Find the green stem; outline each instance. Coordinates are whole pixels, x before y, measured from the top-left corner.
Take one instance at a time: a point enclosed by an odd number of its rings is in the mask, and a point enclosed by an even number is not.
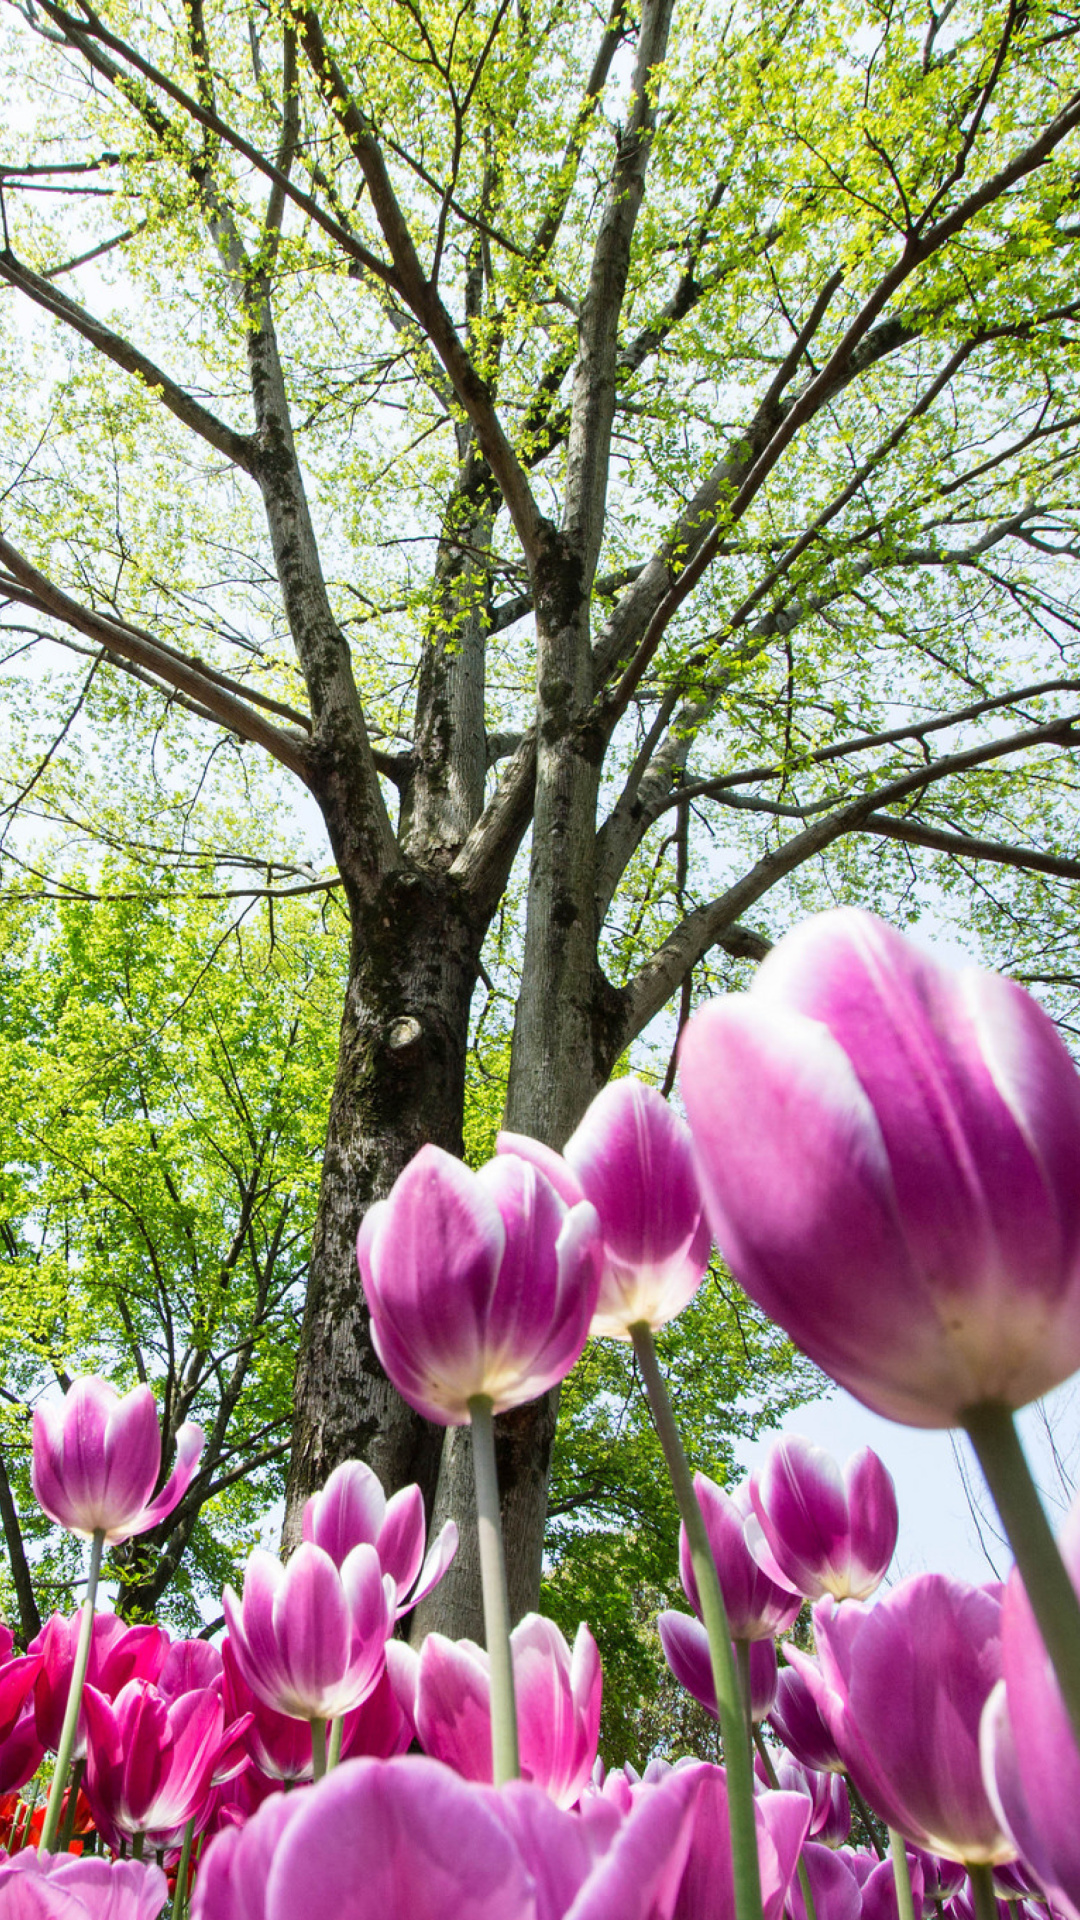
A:
[[[63,1853],[68,1850],[73,1834],[76,1816],[78,1796],[86,1766],[86,1758],[75,1759],[71,1771],[71,1780],[64,1809],[56,1851]]]
[[[733,1642],[734,1648],[742,1709],[749,1737],[753,1737],[751,1669],[750,1662],[750,1642],[746,1639],[737,1639]]]
[[[754,1725],[753,1730],[754,1744],[761,1759],[770,1787],[775,1790],[780,1790],[779,1778],[760,1726]],[[797,1872],[804,1905],[806,1920],[817,1920],[815,1903],[805,1861],[800,1852],[797,1864]],[[747,1643],[735,1642],[737,1648]]]
[[[131,1859],[140,1861],[144,1858],[145,1838],[145,1831],[139,1831],[132,1838]]]
[[[749,1735],[744,1715],[726,1611],[704,1520],[657,1359],[654,1340],[650,1328],[641,1321],[628,1328],[686,1533],[703,1619],[708,1634],[712,1672],[722,1736],[726,1771],[736,1916],[738,1920],[763,1920]]]
[[[889,1833],[889,1843],[896,1891],[899,1920],[915,1920],[913,1897],[904,1837],[891,1827]]]
[[[86,1594],[80,1621],[80,1628],[64,1720],[59,1742],[54,1773],[39,1845],[40,1853],[51,1852],[55,1847],[60,1824],[64,1790],[76,1738],[79,1712],[91,1646],[94,1610],[104,1545],[104,1531],[97,1530],[91,1540]]]
[[[477,1395],[468,1402],[471,1422],[485,1634],[490,1666],[493,1779],[497,1787],[520,1776],[516,1710],[510,1636],[509,1612],[495,1456],[493,1403],[488,1396]]]
[[[880,1859],[884,1857],[883,1850],[879,1840],[869,1808],[850,1775],[844,1774],[844,1778],[851,1803],[857,1812],[869,1845]]]
[[[185,1826],[179,1864],[177,1870],[176,1884],[171,1912],[171,1920],[181,1920],[187,1904],[187,1890],[195,1821],[193,1816]]]
[[[340,1760],[343,1735],[343,1717],[339,1716],[331,1723],[327,1757],[327,1771],[333,1770],[338,1764]]]
[[[976,1920],[999,1920],[997,1901],[994,1890],[992,1867],[982,1863],[976,1864],[966,1863],[972,1890]]]
[[[317,1717],[311,1717],[309,1721],[312,1745],[313,1780],[317,1782],[323,1778],[327,1769],[327,1724],[325,1720]]]
[[[993,1403],[967,1410],[962,1419],[1004,1527],[1072,1723],[1075,1738],[1080,1745],[1080,1605],[1040,1501],[1010,1409]]]

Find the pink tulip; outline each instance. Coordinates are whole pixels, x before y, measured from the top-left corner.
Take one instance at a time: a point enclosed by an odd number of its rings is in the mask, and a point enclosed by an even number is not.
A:
[[[791,1754],[807,1768],[813,1770],[843,1771],[844,1764],[838,1752],[834,1738],[821,1714],[817,1701],[827,1687],[817,1662],[806,1656],[816,1678],[813,1691],[803,1671],[787,1666],[779,1673],[776,1700],[768,1716],[770,1725]]]
[[[378,1556],[373,1546],[361,1543],[350,1551],[339,1569],[322,1548],[304,1541],[286,1566],[261,1548],[251,1554],[245,1572],[242,1604],[230,1586],[225,1588],[223,1603],[236,1664],[252,1691],[272,1710],[305,1720],[337,1718],[358,1706],[374,1690],[384,1666],[386,1641],[393,1630],[395,1590],[391,1577],[382,1575]]]
[[[134,1677],[157,1681],[170,1644],[168,1634],[160,1627],[145,1625],[129,1627],[115,1614],[95,1613],[92,1624],[87,1683],[110,1700]],[[34,1707],[38,1734],[46,1749],[57,1751],[66,1710],[82,1616],[81,1609],[70,1616],[54,1613],[31,1644],[31,1650],[41,1655],[44,1662],[34,1688]],[[85,1755],[85,1717],[81,1712],[73,1759]]]
[[[15,1792],[28,1782],[37,1771],[44,1756],[45,1748],[38,1735],[32,1701],[28,1700],[4,1739],[0,1739],[0,1795]]]
[[[604,1246],[603,1276],[591,1333],[629,1339],[629,1326],[641,1322],[656,1331],[677,1315],[695,1294],[708,1264],[711,1244],[688,1128],[658,1092],[631,1076],[610,1082],[594,1100],[560,1156],[524,1136],[501,1133],[496,1151],[522,1155],[548,1177],[569,1205],[582,1198],[592,1203],[599,1217]]]
[[[843,1778],[837,1773],[809,1770],[792,1758],[784,1758],[777,1764],[776,1772],[779,1788],[784,1791],[805,1793],[810,1798],[812,1810],[808,1832],[811,1839],[819,1840],[828,1847],[836,1847],[847,1841],[851,1828],[851,1817],[849,1795]]]
[[[983,1786],[979,1757],[979,1721],[1000,1669],[1000,1605],[986,1590],[927,1574],[901,1583],[872,1608],[824,1599],[814,1608],[814,1627],[820,1665],[794,1647],[784,1646],[787,1658],[805,1678],[856,1787],[877,1814],[915,1845],[970,1864],[992,1864],[1010,1859],[1015,1851],[995,1816]]]
[[[561,1807],[573,1806],[587,1783],[596,1759],[603,1679],[596,1642],[586,1625],[579,1626],[572,1652],[554,1622],[532,1613],[519,1623],[510,1636],[516,1700],[522,1777],[542,1787]],[[434,1632],[426,1637],[419,1655],[401,1642],[392,1642],[387,1654],[390,1680],[424,1750],[470,1780],[486,1783],[492,1779],[490,1668],[487,1653],[470,1640],[452,1641]]]
[[[175,1844],[187,1822],[203,1811],[212,1783],[246,1764],[237,1744],[244,1724],[227,1725],[218,1691],[203,1688],[168,1700],[147,1680],[132,1680],[111,1703],[89,1686],[82,1697],[87,1727],[86,1789],[96,1825],[115,1845],[118,1837],[145,1833],[154,1847]]]
[[[1080,1757],[1066,1709],[1019,1574],[1014,1568],[1007,1585],[1002,1610],[1002,1679],[987,1702],[982,1727],[983,1776],[990,1798],[1001,1822],[1053,1903],[1080,1916]],[[1080,1500],[1074,1502],[1058,1542],[1074,1585],[1080,1589]]]
[[[665,1657],[673,1676],[706,1710],[714,1719],[718,1717],[708,1638],[705,1628],[696,1617],[672,1610],[665,1610],[658,1616],[657,1625]],[[778,1683],[778,1667],[774,1642],[770,1639],[749,1642],[750,1690],[750,1715],[755,1724],[766,1718],[773,1709]]]
[[[347,1761],[312,1789],[273,1798],[244,1827],[217,1836],[205,1854],[196,1884],[191,1920],[303,1920],[322,1914],[338,1920],[564,1920],[673,1920],[685,1866],[696,1804],[703,1787],[698,1767],[674,1772],[637,1802],[623,1823],[606,1817],[603,1829],[560,1809],[537,1789],[521,1781],[499,1790],[466,1782],[433,1761],[412,1757],[401,1761]]]
[[[416,1484],[405,1487],[387,1501],[381,1482],[368,1465],[349,1459],[334,1469],[321,1491],[308,1498],[302,1514],[302,1538],[324,1549],[339,1568],[353,1547],[366,1543],[374,1546],[383,1572],[395,1581],[397,1618],[412,1609],[436,1586],[451,1563],[458,1546],[458,1528],[452,1520],[446,1522],[425,1561],[424,1554],[426,1531],[422,1493]]]
[[[878,1456],[868,1447],[852,1457],[842,1474],[829,1453],[800,1436],[792,1436],[775,1445],[748,1484],[753,1513],[746,1522],[746,1541],[759,1564],[771,1577],[807,1598],[867,1599],[880,1584],[895,1552],[899,1521],[894,1482]]]
[[[40,1405],[34,1412],[32,1484],[37,1499],[49,1517],[68,1530],[90,1537],[99,1532],[114,1545],[155,1526],[174,1509],[191,1483],[203,1445],[203,1431],[191,1422],[180,1426],[176,1436],[176,1464],[163,1490],[151,1499],[161,1469],[161,1440],[155,1401],[149,1386],[140,1385],[122,1398],[109,1383],[92,1375],[76,1379],[60,1405]]]
[[[750,992],[712,1003],[693,1017],[682,1039],[681,1083],[712,1224],[725,1257],[748,1292],[824,1370],[877,1412],[919,1426],[951,1426],[983,1403],[1016,1409],[1065,1379],[1080,1365],[1080,1079],[1051,1021],[1019,987],[975,968],[948,971],[868,914],[844,908],[812,919],[780,942],[759,969]]]
[[[158,1920],[168,1892],[164,1873],[155,1865],[133,1861],[109,1861],[99,1857],[81,1858],[65,1854],[40,1853],[35,1849],[26,1849],[9,1860],[0,1859],[0,1908],[6,1920]]]
[[[733,1640],[769,1639],[790,1629],[800,1608],[802,1597],[768,1577],[751,1554],[745,1540],[745,1523],[749,1509],[749,1493],[744,1484],[731,1493],[700,1473],[694,1476],[695,1491],[704,1516]],[[700,1618],[700,1601],[684,1527],[680,1529],[680,1572],[686,1596]]]
[[[223,1642],[225,1711],[229,1719],[251,1716],[242,1741],[258,1772],[274,1781],[296,1783],[312,1779],[313,1755],[310,1728],[305,1720],[271,1710],[250,1688],[238,1668],[228,1634]],[[341,1757],[371,1756],[387,1759],[407,1750],[413,1731],[395,1696],[384,1667],[372,1691],[359,1707],[343,1716]]]
[[[0,1660],[0,1742],[9,1735],[22,1714],[43,1665],[43,1657],[36,1644],[26,1655],[12,1656]]]
[[[808,1841],[802,1848],[801,1859],[808,1876],[817,1920],[862,1920],[862,1892],[860,1882],[849,1859],[828,1845]],[[792,1883],[790,1894],[790,1920],[808,1920],[800,1882],[797,1877]]]
[[[568,1210],[548,1182],[524,1161],[508,1154],[474,1174],[439,1148],[424,1146],[399,1177],[388,1199],[369,1208],[359,1233],[357,1252],[370,1311],[373,1342],[386,1372],[403,1397],[423,1415],[443,1425],[466,1424],[473,1398],[489,1399],[497,1413],[533,1400],[566,1376],[583,1349],[598,1294],[600,1249],[595,1211],[584,1202]]]
[[[734,1920],[735,1908],[726,1778],[722,1768],[701,1764],[685,1771],[699,1778],[699,1790],[689,1853],[672,1920]],[[780,1920],[786,1907],[801,1848],[807,1833],[811,1811],[809,1799],[803,1793],[765,1792],[755,1797],[754,1810],[757,1833],[764,1920]]]

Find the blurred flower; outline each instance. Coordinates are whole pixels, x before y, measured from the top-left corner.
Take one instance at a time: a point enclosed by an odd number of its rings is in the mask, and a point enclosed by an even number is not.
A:
[[[692,1017],[681,1045],[681,1082],[709,1211],[720,1247],[748,1293],[828,1373],[877,1412],[918,1426],[950,1426],[983,1402],[1018,1408],[1065,1379],[1080,1365],[1080,1078],[1051,1020],[1018,986],[981,969],[947,970],[868,913],[844,909],[815,917],[785,937],[763,962],[748,993],[714,1001]]]
[[[399,1176],[388,1199],[369,1208],[359,1233],[357,1253],[370,1312],[373,1342],[386,1372],[403,1397],[423,1415],[443,1425],[467,1423],[472,1398],[487,1397],[497,1413],[535,1399],[564,1377],[584,1349],[599,1287],[600,1247],[595,1211],[584,1202],[568,1210],[550,1184],[524,1161],[506,1154],[475,1173],[436,1146],[424,1146]]]
[[[91,1375],[76,1379],[60,1404],[41,1404],[34,1411],[32,1489],[45,1512],[62,1527],[88,1537],[100,1531],[108,1542],[118,1543],[155,1526],[176,1507],[193,1478],[203,1443],[201,1428],[185,1422],[176,1433],[176,1465],[160,1495],[151,1499],[161,1469],[161,1439],[154,1397],[149,1387],[141,1384],[122,1398],[108,1382]]]
[[[1053,1904],[1080,1915],[1080,1756],[1061,1694],[1018,1571],[1014,1569],[1006,1586],[1002,1612],[1002,1678],[987,1702],[982,1723],[983,1772],[987,1790],[1000,1820]],[[1074,1586],[1080,1586],[1080,1502],[1074,1502],[1058,1542]]]
[[[674,1677],[706,1710],[715,1720],[718,1716],[707,1631],[695,1616],[672,1610],[664,1610],[658,1616],[657,1625],[665,1658]],[[774,1641],[769,1639],[749,1642],[751,1720],[757,1724],[771,1712],[777,1691],[778,1667]]]
[[[467,1782],[430,1759],[346,1761],[315,1787],[265,1802],[247,1825],[219,1835],[204,1854],[195,1888],[191,1920],[306,1920],[306,1915],[347,1915],[351,1920],[573,1920],[704,1920],[714,1909],[677,1906],[703,1775],[716,1769],[671,1770],[661,1784],[641,1796],[623,1822],[600,1809],[602,1826],[560,1809],[540,1790],[521,1780],[499,1790]],[[703,1850],[712,1842],[703,1828]]]
[[[936,1575],[923,1575],[901,1583],[872,1608],[824,1599],[813,1610],[819,1665],[791,1645],[784,1648],[786,1656],[807,1681],[853,1781],[874,1812],[915,1845],[973,1865],[1010,1860],[1014,1850],[994,1814],[983,1785],[979,1757],[979,1723],[983,1708],[1000,1670],[1000,1603],[983,1589]]]
[[[336,1718],[359,1705],[372,1692],[384,1667],[386,1642],[394,1624],[394,1582],[382,1573],[375,1547],[361,1543],[347,1554],[340,1569],[322,1548],[304,1541],[284,1567],[272,1554],[257,1548],[247,1561],[241,1602],[231,1587],[225,1587],[223,1602],[235,1662],[247,1683],[268,1708],[303,1720]]]
[[[7,1861],[0,1860],[0,1907],[7,1920],[158,1920],[168,1891],[165,1876],[158,1866],[136,1861],[110,1861],[100,1857],[76,1858],[66,1854],[43,1854],[30,1849]]]
[[[732,1639],[766,1640],[789,1630],[801,1606],[801,1597],[769,1577],[753,1558],[745,1539],[745,1523],[749,1510],[749,1493],[745,1484],[730,1493],[699,1472],[694,1477],[695,1491],[703,1514],[723,1596]],[[680,1527],[680,1572],[686,1596],[700,1619],[701,1609],[685,1529]]]
[[[759,1564],[776,1580],[807,1598],[866,1599],[879,1587],[895,1551],[899,1522],[894,1482],[878,1456],[868,1446],[852,1457],[842,1473],[829,1453],[801,1436],[791,1436],[772,1446],[762,1467],[750,1476],[749,1493],[753,1512],[746,1521],[746,1540]]]
[[[322,1489],[307,1500],[302,1515],[302,1537],[325,1550],[339,1569],[353,1546],[366,1543],[374,1546],[383,1572],[391,1577],[395,1584],[397,1617],[401,1617],[431,1592],[451,1564],[459,1542],[456,1522],[447,1520],[425,1561],[426,1527],[422,1493],[416,1484],[401,1489],[388,1502],[379,1478],[366,1464],[348,1459],[335,1468]]]
[[[555,1623],[537,1614],[528,1614],[510,1634],[522,1777],[539,1785],[561,1806],[570,1807],[578,1800],[595,1764],[602,1694],[602,1674],[595,1640],[586,1625],[579,1626],[572,1652]],[[425,1752],[449,1765],[466,1779],[485,1783],[492,1779],[492,1751],[489,1660],[486,1652],[470,1640],[451,1641],[438,1633],[427,1635],[419,1654],[398,1640],[389,1645],[387,1659],[392,1684]]]
[[[610,1082],[593,1101],[560,1156],[527,1137],[503,1132],[497,1138],[497,1153],[514,1153],[532,1162],[552,1182],[569,1206],[582,1199],[591,1202],[599,1216],[604,1248],[603,1273],[591,1333],[629,1339],[628,1327],[642,1322],[655,1331],[681,1312],[696,1291],[707,1266],[713,1240],[704,1212],[689,1129],[659,1093],[631,1076]]]

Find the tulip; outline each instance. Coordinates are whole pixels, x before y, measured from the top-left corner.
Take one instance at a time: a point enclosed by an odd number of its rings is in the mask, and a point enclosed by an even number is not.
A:
[[[902,1583],[869,1610],[854,1602],[819,1601],[813,1613],[820,1666],[792,1646],[784,1647],[787,1658],[805,1678],[859,1792],[889,1826],[913,1844],[975,1867],[1008,1861],[1015,1851],[995,1816],[983,1786],[979,1757],[979,1721],[1000,1667],[1000,1603],[981,1588],[927,1574]]]
[[[997,1504],[1080,1736],[1080,1608],[1056,1552],[1013,1426],[1012,1412],[1066,1379],[1080,1364],[1080,1079],[1052,1022],[1018,986],[975,968],[953,972],[936,964],[871,915],[845,908],[806,923],[771,950],[748,994],[712,1003],[694,1017],[683,1036],[681,1082],[712,1225],[725,1256],[747,1291],[813,1360],[878,1413],[918,1426],[967,1428]]]
[[[222,1651],[224,1664],[223,1697],[227,1717],[232,1720],[250,1716],[242,1741],[257,1770],[271,1781],[294,1783],[313,1779],[313,1751],[309,1725],[301,1719],[272,1710],[251,1690],[238,1668],[231,1640],[226,1634]],[[395,1696],[385,1667],[371,1692],[358,1708],[342,1716],[341,1755],[389,1758],[405,1751],[412,1737],[412,1729]]]
[[[36,1644],[26,1655],[0,1657],[0,1742],[6,1739],[20,1718],[43,1665],[43,1658]],[[8,1646],[12,1644],[9,1637]]]
[[[1080,1364],[1080,1079],[1049,1017],[1013,983],[976,969],[947,971],[868,913],[846,909],[817,916],[781,941],[760,966],[750,993],[711,1003],[692,1019],[681,1042],[681,1081],[711,1217],[723,1252],[748,1291],[822,1367],[874,1410],[921,1427],[960,1425],[967,1410],[986,1401],[1018,1408],[1068,1377]]]
[[[496,1414],[533,1400],[563,1378],[583,1350],[599,1287],[599,1245],[595,1211],[583,1202],[568,1210],[548,1182],[517,1157],[504,1155],[475,1174],[440,1149],[426,1145],[398,1178],[388,1199],[369,1208],[359,1234],[358,1257],[372,1319],[372,1336],[383,1366],[403,1397],[426,1417],[443,1425],[468,1423],[473,1399],[487,1399]]]
[[[598,1294],[600,1248],[596,1213],[586,1201],[567,1209],[552,1186],[525,1161],[506,1154],[474,1174],[436,1147],[424,1147],[399,1177],[388,1200],[370,1208],[359,1233],[357,1252],[372,1318],[372,1337],[383,1366],[403,1397],[419,1411],[441,1424],[471,1423],[485,1631],[491,1661],[491,1710],[495,1780],[516,1778],[519,1764],[493,1424],[494,1415],[534,1399],[565,1377],[583,1349]]]
[[[0,1907],[6,1920],[158,1920],[168,1890],[165,1875],[158,1866],[136,1861],[109,1861],[99,1857],[79,1858],[65,1854],[53,1856],[31,1848],[8,1860],[0,1859]]]
[[[434,1588],[452,1562],[459,1541],[456,1523],[448,1520],[425,1560],[425,1524],[423,1498],[418,1485],[404,1487],[387,1502],[380,1480],[370,1468],[359,1461],[347,1460],[334,1469],[321,1491],[308,1498],[302,1514],[302,1537],[325,1550],[340,1569],[351,1548],[364,1543],[374,1546],[384,1575],[389,1575],[395,1584],[397,1618],[412,1609]]]
[[[673,1676],[715,1719],[718,1715],[708,1637],[702,1624],[693,1616],[666,1609],[658,1616],[657,1625],[665,1657]],[[747,1646],[751,1722],[756,1725],[770,1714],[775,1700],[778,1682],[778,1668],[774,1642],[770,1639],[750,1642]]]
[[[806,1793],[811,1802],[811,1816],[808,1831],[810,1838],[832,1848],[842,1845],[848,1838],[851,1828],[850,1804],[846,1785],[838,1773],[809,1770],[790,1757],[780,1761],[776,1769],[776,1784],[781,1791]]]
[[[146,1625],[127,1627],[116,1614],[93,1614],[86,1681],[110,1700],[134,1677],[157,1681],[169,1648],[169,1637],[162,1628]],[[70,1616],[54,1613],[30,1645],[30,1651],[41,1654],[43,1664],[34,1688],[34,1706],[38,1735],[44,1746],[56,1752],[59,1746],[83,1617],[82,1610]],[[85,1717],[80,1715],[72,1758],[82,1758],[85,1753]]]
[[[1052,1901],[1080,1913],[1080,1756],[1058,1685],[1019,1574],[1014,1570],[1007,1584],[1002,1609],[1002,1679],[987,1702],[982,1725],[983,1772],[988,1793],[1001,1822]],[[1080,1501],[1075,1501],[1067,1518],[1060,1544],[1074,1583],[1080,1582]]]
[[[151,1682],[133,1679],[112,1702],[88,1686],[84,1695],[87,1732],[86,1789],[97,1827],[116,1845],[117,1838],[145,1834],[153,1846],[176,1845],[187,1822],[203,1811],[212,1783],[246,1764],[237,1744],[243,1724],[226,1725],[221,1699],[216,1689],[199,1689],[167,1700]]]
[[[578,1629],[572,1652],[553,1621],[532,1613],[520,1622],[510,1637],[513,1662],[522,1776],[542,1787],[560,1806],[570,1807],[578,1801],[595,1765],[602,1693],[602,1676],[596,1642],[585,1624]],[[418,1653],[397,1640],[386,1649],[391,1682],[425,1752],[470,1780],[487,1783],[493,1778],[490,1721],[490,1665],[488,1655],[471,1640],[452,1641],[431,1632]]]
[[[899,1521],[894,1482],[878,1456],[868,1447],[852,1457],[842,1474],[830,1454],[800,1436],[791,1436],[771,1448],[763,1467],[749,1478],[749,1494],[753,1512],[746,1522],[747,1543],[758,1562],[772,1578],[810,1600],[822,1597],[867,1599],[880,1584],[895,1552]]]
[[[525,1920],[674,1920],[701,1783],[699,1767],[675,1771],[638,1801],[622,1824],[606,1821],[603,1845],[587,1820],[559,1809],[539,1789],[519,1781],[499,1790],[468,1783],[431,1760],[416,1757],[384,1763],[367,1760],[346,1762],[313,1789],[267,1801],[244,1827],[218,1835],[204,1855],[195,1889],[191,1920],[296,1920],[311,1913],[340,1916],[342,1920]]]
[[[845,1768],[833,1736],[822,1715],[817,1702],[827,1687],[817,1663],[804,1655],[799,1669],[789,1665],[779,1673],[776,1700],[768,1716],[771,1727],[794,1757],[809,1769],[841,1772]],[[813,1670],[815,1680],[812,1688],[804,1670],[807,1665]]]
[[[736,1910],[726,1776],[722,1768],[701,1764],[686,1771],[699,1777],[700,1784],[689,1854],[672,1920],[731,1920]],[[754,1801],[764,1920],[780,1920],[785,1908],[810,1819],[810,1802],[803,1793],[763,1792]]]
[[[76,1379],[60,1405],[40,1405],[34,1412],[32,1480],[35,1496],[49,1517],[68,1530],[91,1538],[98,1533],[114,1545],[153,1527],[174,1509],[192,1480],[203,1443],[202,1430],[192,1423],[182,1425],[176,1435],[177,1460],[173,1472],[158,1497],[151,1499],[161,1468],[161,1442],[155,1401],[149,1386],[139,1385],[122,1399],[108,1382],[92,1376]]]
[[[861,1884],[849,1859],[834,1851],[831,1846],[808,1841],[802,1849],[801,1862],[810,1886],[816,1920],[862,1920],[862,1895]],[[790,1920],[809,1920],[800,1880],[792,1882],[790,1893]]]
[[[497,1151],[515,1153],[533,1162],[571,1205],[583,1198],[596,1207],[603,1239],[603,1273],[591,1333],[629,1340],[632,1325],[643,1325],[655,1332],[682,1311],[700,1285],[711,1252],[711,1233],[705,1217],[688,1128],[659,1093],[631,1076],[610,1082],[593,1101],[560,1157],[539,1143],[509,1132],[498,1135]]]
[[[351,1549],[339,1570],[321,1548],[305,1541],[285,1566],[265,1550],[256,1549],[248,1559],[241,1602],[230,1586],[224,1590],[223,1603],[236,1664],[250,1688],[267,1707],[299,1719],[323,1723],[355,1709],[373,1690],[384,1668],[386,1641],[394,1626],[394,1581],[381,1573],[377,1552],[367,1543]]]
[[[45,1748],[38,1735],[32,1703],[28,1701],[4,1738],[0,1740],[0,1795],[17,1792],[35,1774],[44,1756]]]
[[[802,1599],[786,1585],[781,1586],[762,1570],[746,1545],[745,1526],[751,1496],[745,1485],[730,1493],[701,1473],[694,1475],[694,1489],[703,1517],[724,1600],[731,1636],[735,1641],[769,1639],[790,1629],[799,1611]],[[686,1528],[680,1528],[680,1571],[685,1594],[700,1618],[701,1609],[698,1585],[690,1554]]]

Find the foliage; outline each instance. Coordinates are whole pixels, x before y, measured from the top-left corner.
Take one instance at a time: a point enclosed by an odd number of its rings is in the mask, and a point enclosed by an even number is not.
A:
[[[66,1605],[82,1567],[77,1545],[49,1529],[28,1490],[28,1408],[76,1372],[101,1372],[123,1389],[148,1379],[159,1401],[167,1444],[183,1419],[197,1419],[208,1435],[203,1467],[187,1501],[154,1535],[113,1552],[111,1570],[127,1614],[162,1612],[175,1626],[198,1631],[282,1490],[297,1328],[331,1078],[342,960],[341,921],[303,902],[227,905],[174,889],[155,900],[138,873],[116,866],[101,875],[111,897],[5,908],[0,1034],[0,1333],[6,1357],[3,1453],[19,1511],[39,1610]]]

